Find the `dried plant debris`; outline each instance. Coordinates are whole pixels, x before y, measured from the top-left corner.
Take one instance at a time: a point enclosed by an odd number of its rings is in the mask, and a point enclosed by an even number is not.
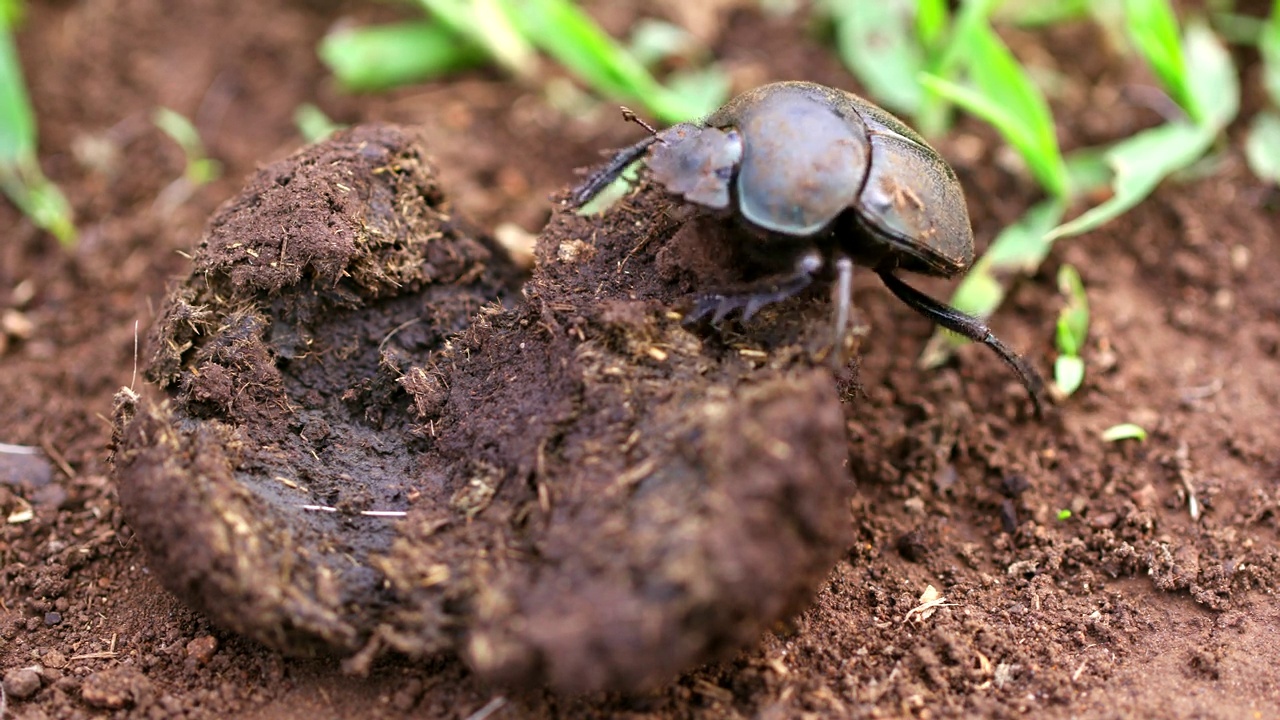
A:
[[[337,652],[355,672],[392,650],[415,657],[454,651],[485,678],[515,685],[546,684],[563,691],[644,688],[752,643],[765,628],[803,607],[848,542],[850,493],[843,411],[832,372],[817,358],[829,330],[826,306],[806,295],[761,312],[748,334],[688,329],[677,312],[702,281],[736,280],[717,256],[729,242],[715,223],[677,221],[662,194],[644,189],[601,219],[558,213],[537,241],[535,271],[527,283],[500,247],[457,220],[417,137],[401,128],[369,126],[349,130],[263,170],[210,220],[189,277],[171,292],[151,338],[150,387],[117,395],[115,464],[122,502],[164,585],[222,624],[289,653]]]

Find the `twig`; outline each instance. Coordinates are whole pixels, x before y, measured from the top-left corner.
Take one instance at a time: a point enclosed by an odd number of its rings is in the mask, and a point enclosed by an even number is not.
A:
[[[470,715],[466,720],[486,720],[495,713],[506,705],[507,701],[505,697],[501,696],[497,696],[491,700],[481,708]]]
[[[113,633],[109,642],[108,650],[76,655],[68,658],[68,661],[91,659],[108,659],[117,657],[116,645],[118,638],[118,633]]]
[[[1193,474],[1190,467],[1189,452],[1188,444],[1181,440],[1174,456],[1175,468],[1187,497],[1187,502],[1189,513],[1193,521],[1199,521],[1201,510],[1193,483]]]
[[[46,456],[51,459],[58,468],[71,480],[76,479],[76,473],[67,460],[64,455],[54,448],[51,442],[44,440],[41,444],[43,450]]]
[[[91,659],[108,659],[117,657],[118,653],[114,651],[100,651],[98,652],[75,655],[68,658],[68,661]]]
[[[407,511],[367,510],[365,511],[358,511],[357,514],[370,517],[399,518],[407,516]],[[329,506],[319,505],[300,505],[299,507],[304,510],[336,513],[340,512],[338,508]]]
[[[133,390],[136,382],[138,366],[139,348],[139,322],[135,318],[134,335],[133,372],[130,384],[128,389]]]
[[[418,323],[422,321],[422,318],[416,317],[401,323],[386,334],[379,344],[379,354],[383,353],[388,342],[400,331]]]

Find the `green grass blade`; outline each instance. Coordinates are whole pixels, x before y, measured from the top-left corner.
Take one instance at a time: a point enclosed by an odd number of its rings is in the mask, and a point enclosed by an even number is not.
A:
[[[323,37],[318,50],[320,58],[345,88],[360,91],[380,90],[437,77],[484,64],[489,60],[488,54],[470,39],[456,34],[440,23],[427,20],[339,30]]]
[[[1109,442],[1115,442],[1128,439],[1135,439],[1139,441],[1145,440],[1148,436],[1147,431],[1139,425],[1132,423],[1122,423],[1110,427],[1104,430],[1101,436],[1104,441]]]
[[[1253,120],[1245,144],[1246,158],[1253,173],[1261,179],[1274,184],[1280,184],[1280,115],[1273,111],[1260,112]]]
[[[188,118],[168,108],[160,107],[152,113],[152,122],[182,148],[186,161],[185,177],[196,187],[209,183],[221,175],[222,168],[218,161],[208,158],[203,142],[197,130]]]
[[[1058,279],[1059,291],[1066,299],[1066,304],[1060,313],[1057,328],[1057,346],[1060,352],[1069,355],[1079,355],[1087,341],[1089,321],[1089,306],[1086,292],[1078,271],[1072,265],[1064,264],[1059,270]]]
[[[75,242],[76,232],[70,205],[58,187],[44,176],[37,159],[35,118],[28,97],[19,59],[10,30],[10,16],[0,16],[0,190],[37,226],[51,233],[65,246]]]
[[[660,84],[649,72],[642,63],[605,32],[582,10],[567,0],[505,0],[512,18],[524,35],[600,94],[642,104],[663,122],[671,123],[705,116],[724,102],[724,97],[692,97],[674,92]]]
[[[666,87],[673,96],[680,99],[679,105],[690,109],[706,107],[709,97],[717,100],[716,108],[722,105],[728,98],[731,91],[731,80],[727,73],[717,64],[703,67],[696,67],[672,73],[666,79]],[[710,113],[715,108],[708,108],[689,118],[700,117]]]
[[[946,0],[915,0],[915,29],[916,37],[920,45],[926,48],[938,48],[941,44],[942,38],[950,19],[950,13]]]
[[[473,45],[483,48],[490,58],[515,77],[529,79],[535,75],[539,65],[536,50],[519,28],[514,7],[503,0],[418,0],[418,4],[457,36],[470,40]]]
[[[1133,42],[1172,99],[1197,122],[1201,119],[1201,111],[1190,91],[1187,72],[1188,65],[1184,59],[1177,18],[1168,0],[1125,0],[1125,17],[1127,30]]]
[[[1280,106],[1280,0],[1276,0],[1273,6],[1272,11],[1259,38],[1258,44],[1263,63],[1263,83],[1272,104]]]
[[[897,113],[915,116],[923,100],[923,91],[916,77],[924,68],[924,51],[918,39],[916,17],[916,3],[912,0],[882,0],[878,2],[848,2],[844,0],[828,0],[827,6],[835,26],[837,52],[844,64],[865,86],[877,103]],[[935,35],[938,30],[931,27],[928,32]]]
[[[1067,193],[1067,177],[1065,165],[1058,145],[1053,119],[1046,99],[1017,59],[988,24],[970,34],[971,61],[968,67],[969,76],[983,94],[1009,109],[1018,121],[1018,127],[1012,136],[1007,135],[1047,193],[1060,197]],[[1019,142],[1012,142],[1013,137],[1019,138]]]
[[[1198,122],[1221,133],[1240,111],[1240,87],[1237,72],[1228,50],[1207,25],[1201,22],[1193,22],[1188,24],[1183,41],[1183,51],[1188,65],[1187,88],[1193,102],[1199,110]]]
[[[972,67],[980,59],[975,53],[975,45],[982,42],[982,35],[991,33],[990,19],[1001,0],[963,0],[951,24],[949,37],[937,39],[926,46],[933,49],[926,64],[925,73],[953,81],[963,69]]]
[[[1205,154],[1225,127],[1238,114],[1240,98],[1239,80],[1227,50],[1208,28],[1198,23],[1188,26],[1183,50],[1193,71],[1188,87],[1198,106],[1204,109],[1202,124],[1172,123],[1144,131],[1118,142],[1105,153],[1106,162],[1114,171],[1111,198],[1050,232],[1049,240],[1080,234],[1094,229],[1129,210],[1148,196],[1164,178],[1193,164]]]
[[[153,123],[172,140],[180,146],[188,159],[196,159],[205,156],[203,143],[196,129],[189,119],[174,110],[164,107],[158,107],[153,111],[152,118]]]
[[[1022,27],[1033,28],[1043,27],[1087,17],[1090,11],[1092,0],[1008,0],[999,6],[994,14],[994,19],[1000,22],[1009,22]]]
[[[0,0],[0,25],[6,25],[10,28],[16,27],[23,17],[25,9],[22,0]]]
[[[0,22],[0,164],[12,165],[28,155],[34,155],[36,148],[35,120],[26,91],[19,58],[7,22]]]
[[[1226,11],[1213,11],[1210,16],[1212,25],[1216,33],[1227,43],[1233,45],[1259,45],[1261,35],[1264,33],[1267,20]]]
[[[1035,205],[1018,221],[1002,230],[960,283],[952,297],[952,303],[957,309],[980,318],[988,318],[1002,302],[1008,291],[1001,279],[1034,270],[1042,263],[1051,245],[1045,241],[1046,233],[1060,222],[1066,208],[1065,200],[1050,197]],[[965,344],[968,340],[939,328],[926,346],[919,361],[924,368],[935,367],[945,362],[955,348]]]
[[[951,13],[946,0],[917,0],[915,26],[916,38],[924,53],[922,71],[948,78],[954,75],[958,58],[949,52],[950,46],[955,44],[947,39],[954,34],[951,27]],[[921,85],[917,75],[909,81],[920,88],[921,96],[918,107],[911,115],[917,130],[927,137],[941,136],[950,127],[952,120],[952,108],[945,99]]]
[[[698,50],[698,44],[695,38],[684,28],[669,22],[648,18],[641,18],[632,26],[628,50],[639,62],[647,67],[652,67],[669,58],[689,56]]]
[[[322,140],[345,126],[335,122],[331,119],[317,106],[311,103],[302,103],[296,107],[293,116],[294,123],[306,143],[313,143]]]
[[[1151,193],[1161,180],[1178,170],[1187,167],[1204,154],[1212,144],[1216,133],[1204,127],[1181,123],[1164,125],[1138,133],[1115,144],[1105,155],[1114,172],[1112,197],[1070,221],[1052,230],[1048,235],[1049,240],[1072,236],[1093,230],[1136,206]]]
[[[1054,388],[1057,394],[1064,398],[1073,394],[1082,386],[1085,375],[1085,364],[1082,358],[1076,355],[1060,354],[1054,360]]]
[[[976,89],[934,75],[922,74],[919,80],[925,87],[993,125],[1023,159],[1032,174],[1049,195],[1066,196],[1068,189],[1068,180],[1065,164],[1059,150],[1051,115],[1043,96],[992,31],[985,34],[974,49],[974,64],[971,72]]]
[[[44,176],[33,155],[15,165],[0,165],[0,190],[38,227],[52,234],[64,246],[74,244],[77,234],[71,207],[59,187]]]

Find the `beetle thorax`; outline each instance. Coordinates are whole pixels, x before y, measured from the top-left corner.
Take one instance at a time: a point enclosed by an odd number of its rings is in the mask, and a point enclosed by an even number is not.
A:
[[[795,236],[812,235],[822,230],[855,201],[864,181],[869,157],[865,127],[859,118],[839,116],[829,105],[804,95],[794,96],[788,92],[778,92],[744,109],[736,123],[744,141],[743,157],[736,182],[739,206],[744,219],[768,230]]]

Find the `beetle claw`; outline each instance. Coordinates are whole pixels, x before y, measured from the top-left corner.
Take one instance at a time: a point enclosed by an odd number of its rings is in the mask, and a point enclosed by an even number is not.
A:
[[[748,298],[742,312],[741,318],[744,323],[749,321],[758,311],[772,302],[768,296],[755,295]]]
[[[714,314],[712,316],[710,321],[713,326],[718,328],[721,324],[732,312],[740,307],[739,303],[730,297],[718,296]]]

